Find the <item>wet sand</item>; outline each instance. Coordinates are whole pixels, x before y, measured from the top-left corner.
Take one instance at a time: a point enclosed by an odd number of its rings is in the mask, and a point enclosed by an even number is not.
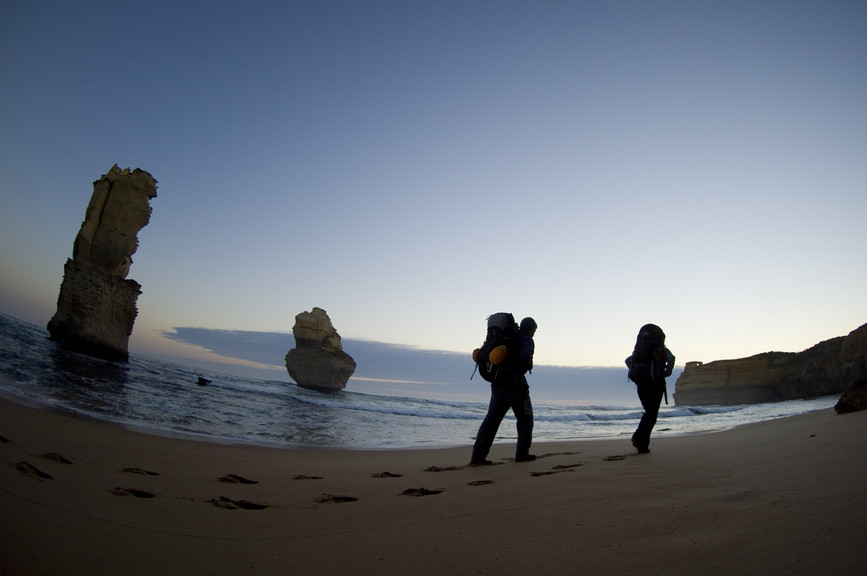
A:
[[[861,547],[867,532],[867,412],[840,415],[828,410],[713,433],[653,440],[651,455],[637,455],[626,439],[534,444],[537,462],[514,463],[512,444],[495,444],[491,454],[494,466],[467,467],[471,448],[369,451],[285,449],[216,443],[158,436],[0,400],[0,574],[533,574],[861,574]]]

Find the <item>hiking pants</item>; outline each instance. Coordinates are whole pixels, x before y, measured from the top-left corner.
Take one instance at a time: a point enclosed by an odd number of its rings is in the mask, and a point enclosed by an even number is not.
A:
[[[526,379],[515,386],[491,385],[491,397],[487,414],[481,424],[476,437],[472,455],[472,462],[480,462],[486,459],[496,436],[500,424],[510,408],[515,415],[518,438],[516,450],[516,457],[528,455],[532,439],[532,432],[534,424],[532,406]]]
[[[659,411],[665,388],[665,382],[664,379],[637,384],[637,390],[638,396],[644,411],[644,413],[632,438],[636,446],[640,450],[645,450],[649,449],[650,438],[652,430],[657,421]]]

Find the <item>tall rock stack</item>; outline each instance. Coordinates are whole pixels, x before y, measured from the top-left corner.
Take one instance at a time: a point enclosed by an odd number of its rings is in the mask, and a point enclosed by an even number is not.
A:
[[[137,313],[136,303],[142,287],[134,280],[126,279],[138,244],[137,232],[148,224],[151,213],[150,199],[157,197],[156,180],[148,173],[139,169],[120,169],[116,164],[94,184],[94,189],[82,226],[73,244],[73,257],[66,262],[55,314],[48,324],[51,339],[59,342],[65,347],[107,359],[128,361],[128,342]]]
[[[293,330],[296,348],[290,349],[285,358],[286,366],[290,376],[299,387],[329,392],[335,392],[343,389],[356,367],[355,361],[343,351],[341,339],[326,312],[320,308],[313,308],[312,312],[303,312],[296,315]]]

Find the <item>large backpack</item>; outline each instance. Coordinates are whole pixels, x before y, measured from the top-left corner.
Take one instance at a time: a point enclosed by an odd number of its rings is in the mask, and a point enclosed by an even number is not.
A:
[[[487,320],[487,332],[485,340],[481,347],[473,351],[473,356],[479,373],[486,381],[497,384],[512,383],[516,375],[516,371],[514,366],[518,356],[517,345],[518,327],[511,313],[500,312],[489,316]]]
[[[639,330],[632,356],[626,361],[629,367],[628,378],[636,383],[663,379],[666,359],[665,348],[665,335],[659,327],[653,324],[646,324]]]

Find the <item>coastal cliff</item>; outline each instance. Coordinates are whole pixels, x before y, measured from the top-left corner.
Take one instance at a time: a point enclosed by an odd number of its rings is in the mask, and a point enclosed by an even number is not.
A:
[[[809,398],[841,393],[855,382],[867,377],[867,323],[847,335],[824,341],[804,351],[795,353],[779,352],[768,352],[745,358],[704,363],[695,361],[686,363],[684,371],[676,381],[674,399],[677,405],[726,405],[747,404]]]

